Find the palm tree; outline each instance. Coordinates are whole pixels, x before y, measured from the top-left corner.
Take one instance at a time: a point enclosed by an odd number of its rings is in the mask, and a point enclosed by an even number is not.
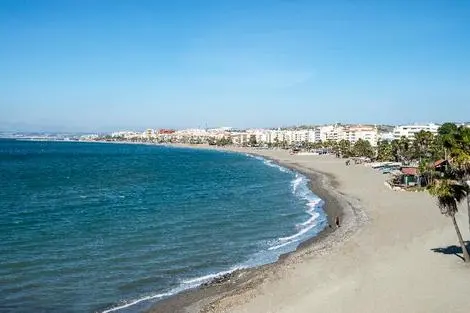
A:
[[[393,157],[395,161],[395,162],[402,161],[400,154],[400,149],[399,145],[400,141],[398,139],[393,139],[390,145],[391,147],[391,152]]]
[[[455,172],[460,182],[468,187],[470,187],[468,182],[470,181],[470,128],[464,127],[460,127],[454,131],[451,137],[447,142],[447,146],[449,150],[449,154],[452,159],[452,163],[454,167]],[[468,212],[469,226],[470,228],[470,194],[467,193],[467,206]]]
[[[468,186],[460,183],[454,180],[446,178],[447,179],[435,179],[428,189],[431,195],[437,198],[438,206],[440,209],[442,214],[451,218],[459,241],[460,245],[462,249],[465,262],[470,262],[470,256],[468,251],[463,240],[461,233],[454,215],[458,212],[458,203],[462,201],[466,196],[469,190]]]
[[[455,142],[454,143],[455,135],[458,130],[457,126],[453,123],[444,123],[439,127],[438,132],[438,133],[441,138],[444,149],[445,158],[447,161],[448,157],[448,150],[449,150],[454,146]]]
[[[380,161],[390,161],[394,160],[393,149],[393,148],[390,142],[386,140],[382,140],[378,142],[377,147],[377,159]]]
[[[422,159],[425,158],[429,157],[430,152],[429,151],[434,138],[434,136],[431,132],[427,131],[420,131],[414,135],[414,139],[413,143],[415,155],[413,156],[421,162]]]
[[[410,161],[411,157],[411,145],[410,141],[407,137],[403,136],[399,139],[398,144],[399,154],[402,161]]]

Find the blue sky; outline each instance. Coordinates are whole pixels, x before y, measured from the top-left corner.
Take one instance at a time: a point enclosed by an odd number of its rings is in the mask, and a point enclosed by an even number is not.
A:
[[[129,128],[192,127],[204,126],[269,127],[285,125],[341,122],[364,123],[394,123],[470,120],[470,1],[423,0],[403,1],[324,1],[302,0],[126,1],[84,0],[78,1],[0,0],[0,128],[94,131]]]

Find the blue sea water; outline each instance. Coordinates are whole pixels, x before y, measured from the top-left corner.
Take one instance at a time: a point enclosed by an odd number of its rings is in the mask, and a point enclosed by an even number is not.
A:
[[[43,142],[0,140],[0,312],[140,312],[156,301],[186,289],[195,287],[219,274],[236,269],[274,262],[280,254],[294,250],[300,242],[319,233],[327,224],[321,200],[308,190],[306,177],[261,158],[241,154],[157,146],[118,144]]]

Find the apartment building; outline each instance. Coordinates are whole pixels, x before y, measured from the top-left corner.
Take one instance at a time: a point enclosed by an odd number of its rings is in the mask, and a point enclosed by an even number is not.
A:
[[[433,134],[437,134],[439,126],[439,125],[432,123],[428,123],[430,124],[425,124],[417,125],[419,124],[411,125],[406,125],[396,126],[393,131],[394,140],[395,139],[399,139],[404,136],[405,137],[410,139],[414,139],[415,134],[421,131],[428,131],[432,133]]]
[[[347,140],[353,144],[360,139],[367,141],[373,146],[377,146],[378,139],[379,137],[377,127],[373,126],[353,125],[355,126],[344,126],[338,129],[338,136],[339,140]]]

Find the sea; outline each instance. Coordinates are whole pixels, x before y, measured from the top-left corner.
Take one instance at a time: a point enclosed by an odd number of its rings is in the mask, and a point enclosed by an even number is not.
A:
[[[280,255],[294,250],[301,242],[318,234],[327,224],[322,200],[309,190],[307,177],[265,159],[245,154],[154,145],[0,140],[0,312],[143,312],[158,301],[188,289],[194,288],[218,276],[235,270],[275,262]]]

